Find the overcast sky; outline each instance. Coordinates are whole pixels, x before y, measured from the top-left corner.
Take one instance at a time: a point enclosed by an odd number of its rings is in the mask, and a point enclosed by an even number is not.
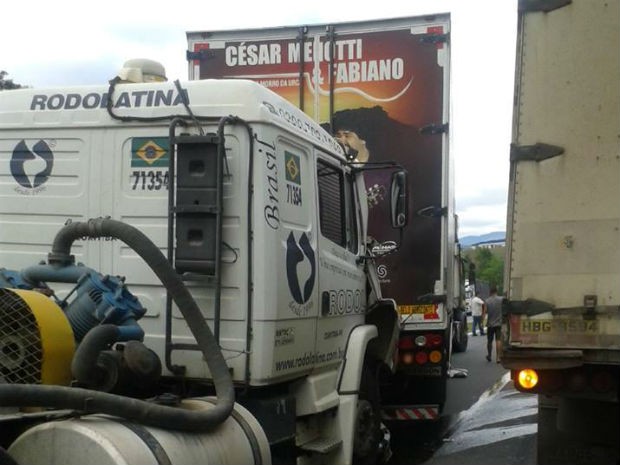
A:
[[[144,57],[158,60],[167,68],[168,79],[187,79],[187,64],[185,59],[186,31],[235,29],[324,23],[399,17],[448,12],[452,12],[452,113],[451,122],[452,149],[456,163],[456,201],[461,237],[505,230],[516,31],[516,0],[386,0],[379,2],[316,0],[305,2],[288,2],[275,0],[222,2],[186,0],[179,2],[159,2],[139,0],[96,2],[57,0],[47,2],[23,0],[14,2],[0,17],[0,69],[9,73],[8,78],[19,84],[35,87],[107,83],[127,59]]]

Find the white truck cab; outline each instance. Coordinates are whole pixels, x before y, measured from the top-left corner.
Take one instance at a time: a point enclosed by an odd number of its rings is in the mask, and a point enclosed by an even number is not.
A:
[[[374,417],[371,436],[358,437],[357,410],[369,405],[373,415],[377,413],[375,392],[365,392],[379,366],[390,368],[399,331],[395,302],[381,298],[371,253],[366,242],[367,203],[362,164],[351,163],[340,144],[301,111],[258,84],[244,80],[126,83],[117,78],[108,86],[17,90],[0,94],[0,287],[26,293],[49,287],[52,302],[67,314],[78,352],[93,328],[110,322],[112,311],[92,311],[87,317],[66,307],[80,307],[84,281],[81,263],[105,277],[122,277],[117,286],[137,298],[142,308],[116,323],[130,340],[137,324],[144,335],[135,337],[162,362],[161,381],[152,391],[208,392],[214,376],[192,326],[158,274],[126,240],[105,234],[107,221],[122,223],[138,230],[161,251],[195,301],[222,355],[241,404],[245,403],[271,444],[291,443],[286,452],[302,463],[350,463],[353,456],[381,453],[380,421]],[[86,234],[70,242],[71,258],[58,258],[58,232],[77,224]],[[394,225],[398,225],[407,211],[402,182],[394,176]],[[28,439],[14,456],[18,459],[44,442]],[[127,390],[120,379],[110,392]],[[9,328],[0,333],[0,345],[9,338]],[[354,450],[354,443],[365,443],[365,451]],[[1,361],[0,368],[15,369],[13,365]],[[92,389],[104,389],[93,381]]]

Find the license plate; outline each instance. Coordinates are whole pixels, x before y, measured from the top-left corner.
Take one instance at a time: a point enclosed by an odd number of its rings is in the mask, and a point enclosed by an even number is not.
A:
[[[427,304],[423,305],[402,305],[398,306],[399,313],[402,315],[421,314],[432,314],[436,313],[436,306],[432,304]]]

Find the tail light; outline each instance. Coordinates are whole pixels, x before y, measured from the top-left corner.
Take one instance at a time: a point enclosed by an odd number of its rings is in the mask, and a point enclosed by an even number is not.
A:
[[[427,353],[423,351],[419,351],[415,353],[415,360],[418,365],[422,365],[427,363],[429,358]]]
[[[441,352],[437,350],[434,350],[430,352],[429,356],[429,360],[433,363],[439,363],[442,359],[442,354]]]
[[[524,369],[519,371],[517,377],[517,381],[520,387],[527,390],[533,389],[538,383],[539,378],[537,372],[532,369]]]
[[[427,345],[430,347],[437,347],[441,346],[443,342],[443,338],[442,335],[438,334],[431,334],[427,335]]]
[[[617,380],[612,371],[601,369],[595,369],[586,367],[574,368],[576,369],[560,370],[545,369],[537,371],[532,369],[512,370],[512,377],[516,386],[519,390],[541,393],[554,393],[561,390],[575,393],[592,392],[602,394],[607,394],[616,390],[617,386]]]
[[[438,364],[443,361],[443,353],[441,348],[444,342],[443,335],[436,333],[425,333],[427,334],[408,335],[401,336],[398,343],[399,355],[399,362],[403,365],[424,365],[429,363]]]

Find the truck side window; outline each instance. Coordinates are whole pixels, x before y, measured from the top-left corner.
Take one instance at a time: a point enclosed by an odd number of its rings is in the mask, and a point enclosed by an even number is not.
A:
[[[347,173],[347,181],[345,185],[343,171],[318,159],[318,176],[319,206],[320,226],[323,236],[354,253],[358,253],[358,244],[357,223],[355,205],[355,195],[353,178]]]
[[[345,209],[344,205],[345,199],[343,185],[343,174],[341,170],[326,163],[319,160],[317,161],[320,227],[323,236],[328,239],[343,247],[346,247],[345,224]]]

